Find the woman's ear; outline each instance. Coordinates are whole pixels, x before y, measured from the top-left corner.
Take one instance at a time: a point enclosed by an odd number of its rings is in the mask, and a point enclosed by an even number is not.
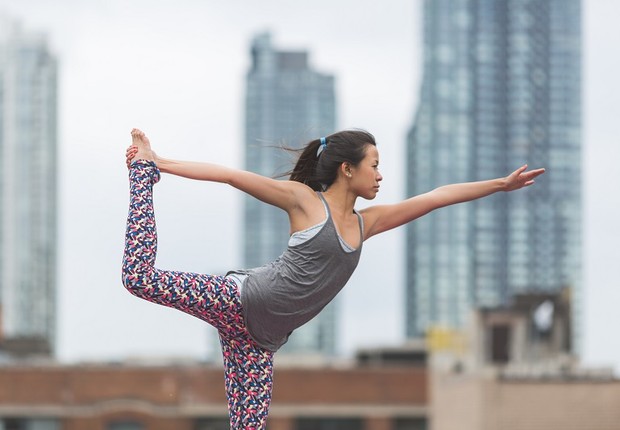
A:
[[[352,171],[350,163],[346,162],[344,162],[340,165],[340,169],[343,175],[346,177],[350,178],[352,175]]]

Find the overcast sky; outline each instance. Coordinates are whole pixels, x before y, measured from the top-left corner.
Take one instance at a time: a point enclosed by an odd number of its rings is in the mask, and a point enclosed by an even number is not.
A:
[[[244,77],[249,64],[249,42],[256,33],[271,30],[276,48],[309,50],[312,67],[336,76],[339,128],[362,127],[374,133],[378,140],[384,179],[377,203],[392,202],[404,197],[404,166],[405,136],[415,111],[421,71],[420,0],[316,0],[312,2],[261,1],[257,2],[197,0],[161,1],[0,0],[0,10],[21,21],[25,29],[45,32],[59,61],[60,223],[59,356],[63,361],[118,360],[136,357],[177,357],[202,358],[211,352],[213,330],[192,317],[141,301],[126,293],[120,284],[120,268],[128,195],[124,155],[132,126],[145,129],[158,153],[171,158],[205,160],[242,168]],[[620,156],[616,126],[620,115],[620,53],[616,43],[620,36],[615,17],[620,16],[620,3],[616,0],[584,1],[584,293],[584,358],[588,364],[620,366],[620,343],[613,329],[620,326],[620,253],[617,249],[620,202],[617,173]],[[241,266],[240,233],[241,194],[222,185],[198,183],[166,176],[156,189],[155,199],[159,234],[158,265],[163,268],[218,273]],[[396,344],[403,340],[403,229],[367,241],[359,268],[340,298],[340,350],[347,354],[359,347]],[[368,309],[377,309],[369,319]]]

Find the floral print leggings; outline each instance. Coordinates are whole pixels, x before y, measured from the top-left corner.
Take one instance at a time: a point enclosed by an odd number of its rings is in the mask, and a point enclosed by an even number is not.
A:
[[[183,272],[160,270],[154,267],[156,256],[157,238],[152,196],[153,185],[159,180],[160,175],[154,161],[136,160],[130,165],[130,204],[127,224],[122,272],[123,285],[133,294],[148,301],[175,308],[206,321],[218,330],[225,365],[225,381],[231,429],[241,429],[256,430],[265,428],[272,390],[273,353],[257,345],[246,330],[238,288],[234,282],[225,277]]]

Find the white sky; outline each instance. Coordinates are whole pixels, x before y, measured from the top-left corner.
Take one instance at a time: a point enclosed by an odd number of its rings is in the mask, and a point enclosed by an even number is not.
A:
[[[59,356],[63,361],[116,360],[134,357],[204,357],[213,344],[206,340],[214,331],[192,317],[138,300],[124,291],[119,280],[128,194],[124,155],[132,126],[146,130],[159,154],[172,158],[205,160],[242,168],[244,75],[249,64],[249,41],[255,33],[270,29],[278,49],[309,49],[311,64],[319,70],[336,75],[339,128],[363,127],[378,137],[384,182],[376,204],[404,198],[404,156],[406,131],[413,121],[421,70],[420,0],[316,0],[312,2],[261,1],[257,2],[198,0],[161,1],[0,0],[0,10],[21,21],[26,29],[46,32],[60,63],[60,227]],[[620,155],[615,126],[620,116],[620,53],[615,43],[620,35],[616,21],[620,8],[618,0],[596,0],[584,3],[584,349],[587,364],[620,366],[620,343],[611,328],[620,326],[620,267],[617,250],[620,197],[616,172]],[[156,188],[159,246],[158,265],[163,268],[218,273],[241,266],[240,231],[241,194],[222,186],[166,177]],[[403,229],[367,241],[359,269],[341,295],[341,352],[349,353],[358,347],[399,343],[403,338]]]

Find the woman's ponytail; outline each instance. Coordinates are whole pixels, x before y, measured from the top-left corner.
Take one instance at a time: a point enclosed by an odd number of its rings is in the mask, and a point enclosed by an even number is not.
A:
[[[318,154],[321,143],[320,139],[315,139],[307,144],[302,150],[294,168],[290,173],[290,180],[300,182],[305,184],[317,191],[322,191],[323,187],[320,183],[316,181],[315,174],[318,161]]]

